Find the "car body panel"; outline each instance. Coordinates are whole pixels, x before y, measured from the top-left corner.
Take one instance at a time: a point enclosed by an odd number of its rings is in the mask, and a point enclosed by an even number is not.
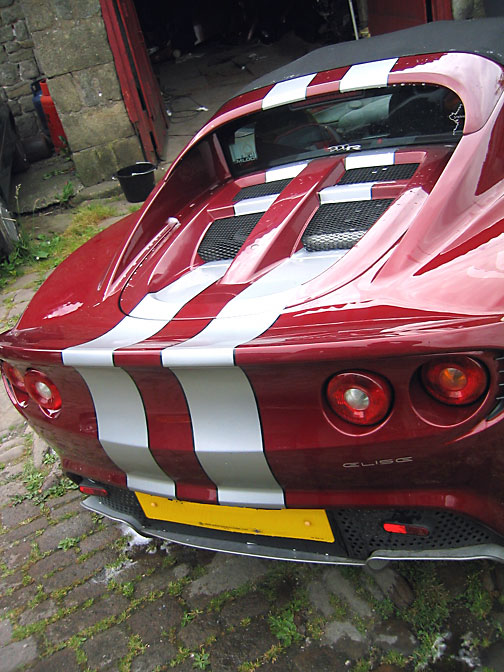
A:
[[[80,483],[97,482],[111,488],[111,498],[91,499],[87,506],[129,522],[141,531],[209,548],[254,554],[291,559],[358,562],[385,557],[499,557],[504,526],[502,427],[504,373],[502,340],[504,315],[502,239],[504,222],[504,104],[502,59],[473,53],[419,52],[417,56],[405,54],[307,74],[302,63],[290,77],[253,88],[228,102],[189,144],[141,209],[85,244],[49,277],[15,328],[0,337],[0,358],[21,371],[38,368],[54,382],[64,400],[61,409],[49,413],[7,386],[15,406],[60,453],[64,470]],[[344,142],[318,147],[314,155],[247,170],[229,161],[223,133],[232,125],[278,109],[299,110],[305,104],[324,104],[337,94],[351,102],[353,92],[418,86],[452,91],[462,101],[450,117],[455,138],[414,140],[393,144],[371,138],[371,149]],[[147,494],[147,508],[158,497],[205,504],[261,510],[325,509],[336,539],[331,545],[290,549],[286,540],[236,539],[216,523],[212,533],[187,521],[188,531],[149,516],[133,493]],[[393,392],[390,411],[376,425],[363,426],[341,419],[328,403],[327,384],[337,373],[351,371],[370,372],[387,380]],[[422,376],[428,363],[461,356],[479,362],[488,382],[475,401],[450,406],[430,396]],[[378,512],[388,520],[402,517],[436,527],[435,514],[459,532],[455,546],[442,531],[397,553],[384,539],[352,551],[352,514],[358,529],[379,524]],[[350,243],[325,246],[306,227],[326,205],[351,222],[355,210],[374,208],[367,232],[350,228]],[[208,236],[216,224],[251,220],[229,237],[233,251],[214,258]]]

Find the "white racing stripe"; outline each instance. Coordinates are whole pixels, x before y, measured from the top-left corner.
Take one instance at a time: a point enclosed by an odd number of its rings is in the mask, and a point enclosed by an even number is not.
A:
[[[388,59],[355,65],[350,68],[340,81],[340,91],[345,92],[354,90],[383,87],[387,86],[388,81],[388,77],[398,58]]]
[[[105,451],[114,463],[127,474],[127,486],[133,490],[175,498],[175,484],[164,472],[154,459],[149,449],[148,428],[142,398],[136,386],[130,376],[120,368],[109,368],[87,367],[77,369],[86,383],[94,402],[98,428],[98,438]]]
[[[285,307],[294,301],[301,285],[314,278],[334,264],[342,256],[340,252],[309,253],[303,250],[286,260],[247,288],[225,305],[216,318],[196,336],[182,344],[162,350],[162,363],[174,372],[183,387],[190,412],[196,454],[206,473],[217,486],[218,500],[222,504],[262,507],[284,506],[283,492],[270,470],[264,451],[260,418],[253,390],[243,371],[234,365],[234,348],[260,335],[274,323]]]
[[[320,202],[321,204],[357,201],[371,200],[373,183],[360,183],[358,184],[342,185],[338,186],[338,185],[322,189],[319,193]]]
[[[260,278],[228,302],[213,321],[198,334],[185,342],[164,349],[161,354],[163,366],[170,367],[217,367],[234,365],[234,348],[254,339],[269,328],[277,319],[286,306],[294,302],[301,285],[311,280],[329,268],[341,257],[341,252],[335,251],[314,253],[301,250]],[[202,377],[208,375],[204,370]]]
[[[315,73],[276,83],[271,90],[265,96],[262,103],[262,109],[266,109],[306,99],[307,88],[316,75]]]
[[[280,194],[274,194],[272,195],[263,196],[252,198],[244,199],[234,204],[234,211],[236,216],[265,212],[271,206],[278,196]]]
[[[113,366],[113,352],[117,349],[138,343],[152,336],[166,326],[181,308],[200,293],[223,276],[231,262],[227,260],[219,262],[210,262],[196,268],[178,279],[170,285],[157,292],[145,296],[128,316],[124,317],[116,326],[101,336],[88,342],[62,350],[62,357],[64,365],[79,366]]]
[[[345,170],[373,167],[386,166],[390,166],[395,164],[395,151],[389,151],[385,152],[381,151],[375,152],[368,152],[350,155],[345,158]]]
[[[191,416],[196,454],[203,468],[218,489],[218,500],[220,504],[279,508],[285,506],[283,491],[274,477],[264,456],[261,425],[256,401],[250,383],[241,369],[233,368],[212,369],[211,375],[198,369],[173,369],[185,392]]]
[[[275,168],[267,169],[265,175],[265,182],[267,183],[287,179],[291,179],[295,177],[301,173],[308,164],[308,162],[304,162],[302,163],[297,163],[284,166],[280,166]]]

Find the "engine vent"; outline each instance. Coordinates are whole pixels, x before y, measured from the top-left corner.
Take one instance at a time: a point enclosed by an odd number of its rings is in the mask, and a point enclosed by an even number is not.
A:
[[[291,179],[284,179],[250,186],[242,188],[233,198],[233,202],[237,202],[245,199],[279,194],[291,181]]]
[[[340,185],[374,182],[384,182],[410,179],[412,177],[419,165],[418,163],[410,163],[408,164],[400,164],[385,166],[379,166],[351,169],[346,172],[338,183]]]
[[[219,219],[215,220],[207,231],[198,249],[198,252],[202,259],[207,262],[234,258],[237,254],[246,239],[258,222],[264,213],[262,212]]]
[[[360,240],[391,204],[393,199],[379,199],[353,202],[333,203],[322,204],[313,217],[303,235],[302,242],[307,251],[314,251],[344,249],[350,249]]]
[[[409,550],[451,549],[480,544],[497,542],[497,536],[478,522],[459,514],[444,510],[357,510],[348,509],[332,511],[351,558],[364,559],[377,550]],[[430,530],[429,536],[425,537],[385,532],[382,525],[386,522],[397,522],[425,526]]]

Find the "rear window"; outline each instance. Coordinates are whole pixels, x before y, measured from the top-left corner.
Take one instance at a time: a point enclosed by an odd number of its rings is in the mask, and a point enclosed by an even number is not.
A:
[[[334,95],[329,98],[301,102],[262,111],[228,124],[217,132],[233,175],[237,176],[302,159],[339,153],[353,152],[381,147],[439,142],[457,142],[463,132],[465,118],[463,105],[459,97],[452,91],[442,87],[426,85],[399,85],[390,87]]]

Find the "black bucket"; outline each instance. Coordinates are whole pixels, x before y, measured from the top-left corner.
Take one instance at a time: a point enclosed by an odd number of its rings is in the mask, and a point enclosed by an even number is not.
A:
[[[153,189],[155,184],[154,173],[156,166],[149,162],[140,162],[135,164],[121,169],[117,172],[116,176],[119,181],[125,196],[128,202],[135,203],[141,202],[145,200]]]

